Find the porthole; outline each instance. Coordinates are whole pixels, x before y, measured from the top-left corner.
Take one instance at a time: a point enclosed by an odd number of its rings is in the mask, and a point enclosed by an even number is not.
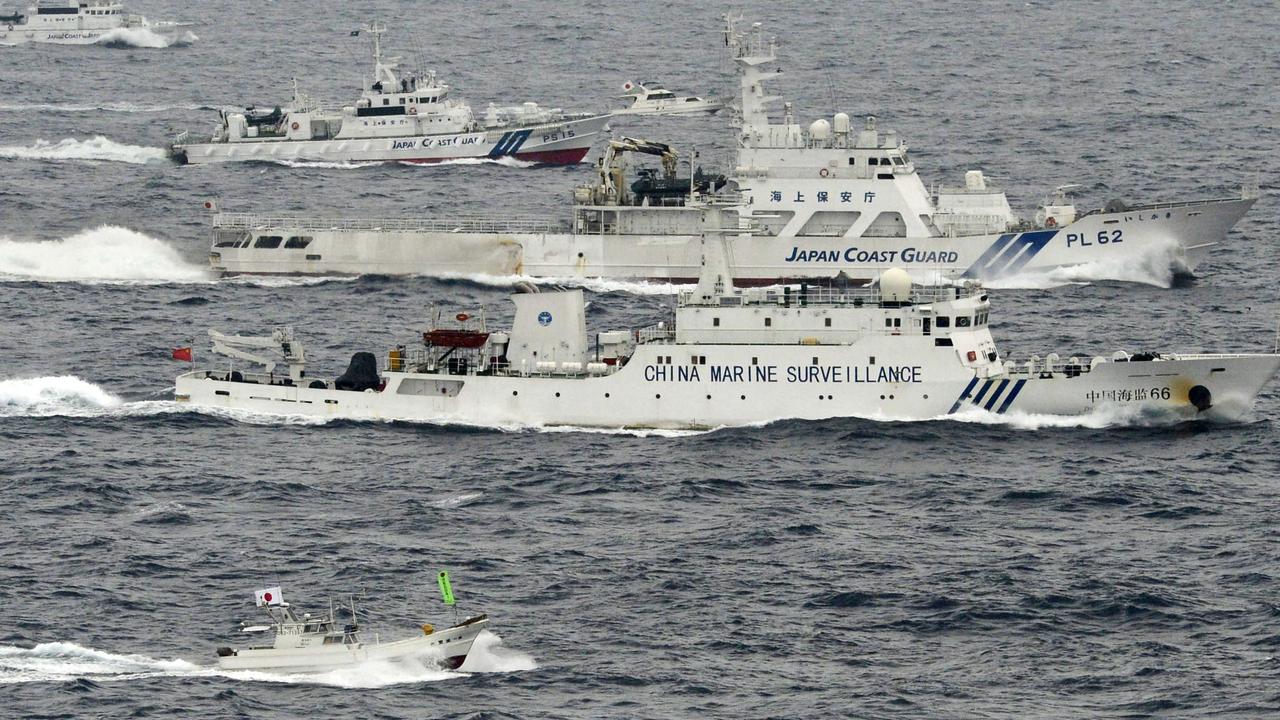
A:
[[[513,389],[512,394],[513,396],[517,396],[518,395],[518,391],[514,391]]]
[[[611,394],[606,392],[604,395],[605,399],[610,398]]]
[[[746,400],[747,395],[742,395],[739,397],[743,400]]]
[[[556,398],[558,398],[562,395],[561,394],[560,392],[556,392],[555,395]]]
[[[707,400],[711,400],[712,398],[713,397],[709,394],[705,396]]]
[[[655,399],[659,399],[661,398],[661,394],[655,394]]]

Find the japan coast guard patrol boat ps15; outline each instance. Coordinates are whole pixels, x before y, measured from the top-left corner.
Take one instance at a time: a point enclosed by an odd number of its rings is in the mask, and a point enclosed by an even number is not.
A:
[[[127,13],[123,4],[114,0],[47,0],[30,4],[25,13],[11,12],[0,6],[0,46],[39,43],[85,45],[101,41],[114,31],[121,30],[145,29],[155,32],[170,32],[187,24],[164,21],[153,22],[142,16]]]
[[[737,281],[744,285],[770,284],[785,279],[873,278],[891,266],[914,273],[985,279],[1092,263],[1163,262],[1176,271],[1191,273],[1256,201],[1256,188],[1244,189],[1238,198],[1127,206],[1114,200],[1105,208],[1079,214],[1069,198],[1070,185],[1059,189],[1027,221],[1015,217],[1003,192],[989,187],[980,170],[967,172],[965,186],[928,192],[902,142],[891,132],[879,132],[873,117],[858,131],[844,112],[802,127],[790,103],[785,104],[780,124],[770,117],[769,106],[778,100],[764,89],[776,59],[776,43],[763,37],[758,25],[745,31],[730,17],[725,35],[740,85],[734,113],[736,164],[729,174],[728,201],[742,204],[742,226],[758,226],[761,232],[731,240]],[[664,184],[685,191],[657,193],[627,186],[621,154],[605,153],[596,182],[575,188],[571,224],[505,217],[342,219],[225,213],[215,214],[210,266],[225,273],[337,274],[520,275],[555,278],[596,277],[692,282],[699,274],[699,212],[689,198],[719,189],[687,181]]]
[[[988,294],[974,281],[959,287],[915,287],[903,269],[887,270],[873,288],[734,289],[721,235],[712,227],[705,242],[703,274],[694,290],[681,293],[673,319],[635,332],[607,331],[588,338],[582,290],[514,294],[515,316],[511,332],[490,332],[482,321],[461,313],[454,325],[435,322],[423,335],[424,348],[391,350],[381,373],[371,352],[356,352],[347,373],[333,381],[308,376],[302,347],[289,331],[278,330],[271,339],[236,338],[213,333],[216,351],[229,340],[279,349],[289,371],[277,374],[274,358],[258,357],[266,369],[254,373],[227,367],[192,371],[176,378],[177,402],[266,413],[341,418],[456,422],[492,426],[547,426],[700,429],[794,418],[816,419],[851,416],[922,421],[976,408],[998,414],[1013,412],[1073,416],[1111,405],[1180,418],[1240,418],[1280,365],[1280,354],[1115,354],[1091,358],[1048,356],[1015,363],[1001,356],[988,329]]]

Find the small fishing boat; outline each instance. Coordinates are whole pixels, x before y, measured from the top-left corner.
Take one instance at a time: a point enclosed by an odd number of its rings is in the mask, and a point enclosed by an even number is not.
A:
[[[316,613],[298,611],[285,601],[279,586],[256,591],[256,599],[269,618],[269,623],[252,625],[242,623],[241,633],[256,635],[273,635],[273,640],[242,648],[221,647],[216,650],[218,667],[225,670],[258,670],[302,673],[321,672],[344,668],[370,661],[392,661],[414,658],[434,659],[447,668],[456,669],[465,661],[475,639],[488,625],[487,615],[472,616],[445,628],[437,629],[429,624],[421,624],[421,635],[384,643],[377,634],[371,638],[362,630],[354,597],[343,608],[330,603],[328,610]]]
[[[628,81],[622,87],[624,93],[621,97],[630,101],[625,108],[614,111],[614,115],[671,115],[701,113],[715,114],[724,106],[722,102],[695,96],[678,96],[655,81],[632,82]]]

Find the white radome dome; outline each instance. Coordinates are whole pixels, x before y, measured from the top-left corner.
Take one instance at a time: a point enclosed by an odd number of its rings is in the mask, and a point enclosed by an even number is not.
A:
[[[900,268],[890,268],[882,273],[879,280],[882,300],[896,302],[904,302],[910,300],[912,288],[912,281],[908,272]]]

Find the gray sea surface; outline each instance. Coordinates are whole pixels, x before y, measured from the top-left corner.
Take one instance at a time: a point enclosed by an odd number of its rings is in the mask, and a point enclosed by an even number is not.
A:
[[[287,323],[306,341],[315,375],[339,374],[354,350],[381,351],[420,332],[432,303],[487,308],[495,325],[511,317],[503,282],[418,279],[218,279],[207,272],[209,197],[229,210],[366,217],[478,215],[567,219],[573,185],[589,180],[598,150],[574,168],[468,163],[427,166],[173,165],[162,151],[176,131],[210,132],[220,107],[287,101],[293,76],[310,95],[349,103],[368,69],[368,37],[350,32],[379,17],[393,51],[433,69],[476,107],[531,100],[572,110],[612,108],[623,81],[657,78],[676,90],[725,96],[734,90],[720,15],[735,8],[779,38],[783,75],[774,85],[805,122],[843,110],[901,133],[926,183],[960,183],[967,169],[984,168],[1025,216],[1056,184],[1081,183],[1080,205],[1234,196],[1256,181],[1264,196],[1191,280],[1175,281],[1160,267],[1082,268],[1065,283],[1010,282],[993,290],[992,330],[1005,354],[1272,350],[1277,328],[1276,176],[1280,169],[1280,7],[1274,2],[792,2],[688,3],[131,1],[133,11],[192,22],[193,38],[168,46],[0,47],[0,717],[748,718],[1275,717],[1280,710],[1280,432],[1280,397],[1273,383],[1245,423],[1164,425],[1112,414],[1074,420],[1018,416],[990,422],[790,422],[696,434],[502,430],[426,424],[336,422],[195,412],[172,404],[173,347],[190,344],[207,360],[206,327],[258,335]],[[364,591],[369,630],[394,639],[452,619],[434,587],[437,570],[450,570],[462,612],[489,612],[493,627],[459,673],[422,663],[377,665],[310,678],[215,671],[214,648],[240,643],[239,622],[256,622],[252,591],[277,584],[299,608]],[[697,149],[707,169],[731,170],[733,135],[722,116],[616,121],[614,131]],[[597,282],[588,286],[592,330],[646,325],[671,309],[670,287]]]

